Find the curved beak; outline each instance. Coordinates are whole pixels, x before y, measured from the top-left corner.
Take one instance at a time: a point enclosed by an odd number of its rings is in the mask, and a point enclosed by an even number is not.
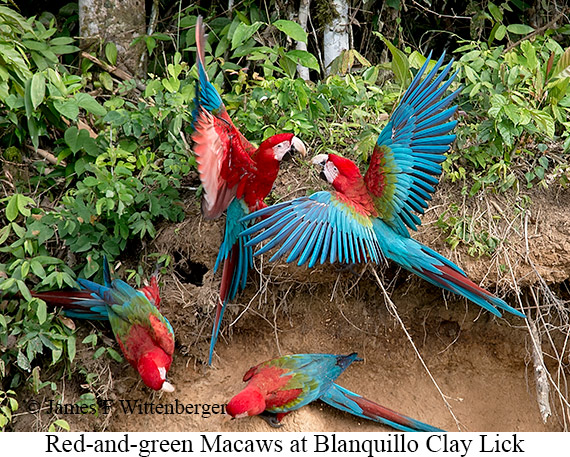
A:
[[[295,151],[299,153],[303,156],[306,156],[307,154],[306,148],[304,144],[298,137],[294,136],[291,140],[291,147],[290,151],[292,152]]]
[[[311,161],[312,164],[317,165],[324,167],[326,163],[328,160],[328,154],[318,154],[320,155],[316,155]]]
[[[165,380],[161,388],[161,391],[171,393],[175,391],[175,387],[167,381]]]
[[[328,181],[324,172],[324,169],[329,157],[328,154],[320,154],[316,156],[311,160],[311,163],[315,165],[319,165],[322,167],[321,171],[319,175],[320,178],[328,182]]]

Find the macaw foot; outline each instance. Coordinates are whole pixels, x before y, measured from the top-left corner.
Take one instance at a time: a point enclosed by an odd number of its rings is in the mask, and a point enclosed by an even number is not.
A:
[[[278,428],[282,427],[281,419],[279,418],[277,414],[265,411],[258,415],[261,418],[268,423],[267,424],[274,428]]]

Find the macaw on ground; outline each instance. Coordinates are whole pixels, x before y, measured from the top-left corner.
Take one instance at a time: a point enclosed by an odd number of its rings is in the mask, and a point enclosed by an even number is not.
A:
[[[444,97],[457,72],[442,84],[451,69],[452,61],[436,76],[443,61],[444,54],[425,78],[421,79],[430,61],[430,54],[404,94],[399,104],[379,136],[371,157],[367,172],[363,176],[354,161],[332,154],[320,154],[313,158],[313,163],[322,166],[322,175],[334,188],[334,192],[322,191],[259,210],[244,217],[241,223],[247,223],[257,218],[262,221],[241,232],[247,249],[263,241],[270,240],[255,255],[277,248],[270,261],[286,256],[286,261],[311,267],[328,259],[332,263],[337,260],[342,263],[380,262],[386,257],[434,285],[463,296],[499,317],[502,310],[523,318],[524,314],[470,280],[458,266],[433,250],[410,237],[408,229],[416,230],[421,223],[417,214],[423,214],[442,170],[441,164],[455,137],[451,132],[458,122],[449,120],[456,111],[457,106],[449,107],[461,88]]]
[[[215,272],[223,261],[223,269],[220,290],[212,332],[208,364],[212,362],[213,350],[218,337],[221,322],[227,303],[234,299],[239,289],[245,287],[248,270],[252,264],[252,249],[246,246],[247,238],[239,237],[239,233],[249,226],[251,222],[240,222],[243,217],[251,212],[266,207],[264,200],[271,190],[278,173],[281,160],[288,154],[295,151],[305,155],[306,147],[293,133],[283,133],[272,136],[262,142],[257,148],[246,139],[232,122],[218,92],[210,82],[205,69],[205,45],[206,41],[202,17],[198,16],[196,27],[196,38],[198,79],[196,83],[195,109],[193,113],[193,147],[203,188],[202,213],[206,219],[216,219],[227,209],[224,239],[215,263]]]
[[[104,286],[80,277],[77,281],[82,290],[43,292],[33,292],[32,296],[42,299],[48,304],[63,306],[65,316],[94,320],[108,320],[118,343],[126,359],[140,375],[145,385],[155,390],[174,392],[174,386],[167,380],[167,373],[171,366],[175,343],[174,332],[169,322],[159,311],[160,299],[156,274],[151,277],[150,285],[138,291],[120,279],[111,280],[109,265],[105,257],[103,266],[104,276]]]
[[[369,400],[338,385],[334,382],[352,362],[360,360],[355,352],[349,355],[317,354],[298,354],[284,356],[267,361],[249,369],[242,380],[249,384],[228,402],[226,412],[234,418],[259,415],[273,426],[279,426],[284,416],[318,399],[336,408],[362,418],[381,423],[403,431],[419,431],[440,432],[442,430],[403,415]]]

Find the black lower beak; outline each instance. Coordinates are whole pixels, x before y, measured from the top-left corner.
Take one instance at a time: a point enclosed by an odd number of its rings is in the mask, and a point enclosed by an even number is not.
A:
[[[323,170],[320,172],[319,177],[325,181],[329,182],[328,181],[326,175],[325,176],[324,167]]]
[[[282,159],[282,161],[287,161],[292,160],[293,155],[296,151],[297,150],[293,147],[291,147],[284,155]]]

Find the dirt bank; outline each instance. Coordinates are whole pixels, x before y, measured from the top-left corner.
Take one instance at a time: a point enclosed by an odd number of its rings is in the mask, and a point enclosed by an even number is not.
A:
[[[358,353],[365,361],[353,364],[339,380],[339,384],[398,411],[447,430],[484,431],[554,431],[564,429],[556,397],[551,395],[552,416],[544,425],[537,404],[529,335],[525,322],[509,316],[501,320],[392,266],[378,269],[400,317],[432,375],[432,380],[388,305],[370,269],[324,266],[310,270],[257,260],[246,290],[229,306],[212,369],[204,366],[220,276],[212,272],[225,221],[206,222],[199,217],[199,203],[191,197],[187,202],[188,217],[182,224],[163,226],[151,250],[171,254],[175,262],[170,273],[162,278],[163,310],[177,332],[177,350],[170,376],[177,389],[174,394],[162,396],[146,389],[128,365],[111,362],[102,396],[115,402],[110,414],[91,417],[58,416],[69,421],[73,430],[248,431],[269,431],[267,424],[255,418],[232,421],[218,414],[206,418],[196,414],[156,416],[123,413],[117,401],[124,399],[170,403],[176,399],[184,404],[225,403],[242,388],[241,378],[250,366],[281,354],[309,352]],[[522,292],[524,306],[531,287],[552,286],[555,293],[565,294],[563,284],[570,275],[570,193],[533,192],[530,206],[525,199],[500,197],[489,200],[467,199],[461,213],[470,217],[474,228],[486,227],[488,233],[500,241],[492,256],[468,257],[466,245],[452,251],[445,242],[446,235],[437,225],[457,189],[443,182],[416,238],[460,264],[474,281],[505,297],[515,308],[520,305],[515,293]],[[282,431],[386,431],[390,429],[354,418],[317,402],[285,418]],[[560,354],[545,357],[548,368],[566,375],[568,355],[562,331],[553,335],[553,346],[545,342],[543,348],[547,353],[560,344]],[[50,423],[44,412],[16,417],[15,428],[27,429]],[[70,384],[66,401],[74,402],[85,389]],[[309,189],[298,186],[286,194],[288,199]],[[285,171],[279,186],[291,186]],[[449,410],[433,382],[437,382],[449,405]],[[320,184],[310,177],[309,188],[317,189]],[[85,348],[78,356],[88,358],[92,353]]]

